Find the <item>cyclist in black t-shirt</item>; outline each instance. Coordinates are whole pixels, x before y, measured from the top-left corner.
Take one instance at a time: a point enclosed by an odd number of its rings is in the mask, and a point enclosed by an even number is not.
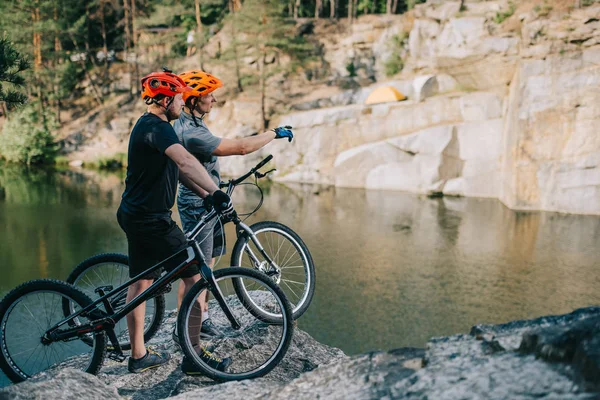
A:
[[[142,96],[148,107],[147,112],[138,120],[131,133],[128,151],[128,165],[124,191],[117,216],[120,225],[127,235],[130,270],[130,278],[137,275],[185,247],[188,239],[171,218],[171,209],[174,205],[178,179],[202,198],[212,196],[215,204],[228,204],[221,213],[226,214],[233,212],[230,199],[224,192],[220,191],[200,162],[182,146],[169,122],[179,117],[183,104],[181,93],[190,90],[180,78],[169,71],[150,74],[142,79]],[[128,371],[138,373],[168,362],[169,356],[146,349],[143,337],[145,310],[145,302],[127,315],[127,321],[132,351],[128,364]],[[136,282],[128,288],[127,299],[128,303],[150,286],[157,275]],[[187,292],[200,278],[197,266],[190,266],[181,275]],[[213,356],[203,348],[198,347],[199,354],[223,371],[231,362],[229,358],[221,360]],[[185,373],[193,374],[198,372],[192,362],[184,358],[182,368]]]

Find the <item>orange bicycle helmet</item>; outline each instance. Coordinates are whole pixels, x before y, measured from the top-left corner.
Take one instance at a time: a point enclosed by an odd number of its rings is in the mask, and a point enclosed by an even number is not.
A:
[[[180,74],[179,76],[191,90],[183,94],[183,100],[186,101],[191,97],[199,97],[210,93],[218,88],[224,86],[221,80],[210,74],[199,70],[192,70]]]
[[[162,72],[154,72],[146,76],[141,79],[142,89],[142,97],[147,103],[159,94],[169,97],[173,97],[179,93],[184,93],[190,91],[191,89],[187,87],[185,83],[181,78],[169,71]]]

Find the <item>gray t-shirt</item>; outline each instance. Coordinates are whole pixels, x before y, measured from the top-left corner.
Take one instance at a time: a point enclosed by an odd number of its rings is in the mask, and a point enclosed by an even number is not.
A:
[[[202,119],[196,117],[197,127],[194,122],[191,115],[182,110],[178,120],[174,121],[173,128],[181,144],[192,154],[198,159],[212,177],[214,182],[218,185],[220,181],[220,171],[218,158],[212,154],[219,145],[222,139],[213,135],[209,130]],[[179,196],[196,196],[192,191],[180,183],[179,186]]]

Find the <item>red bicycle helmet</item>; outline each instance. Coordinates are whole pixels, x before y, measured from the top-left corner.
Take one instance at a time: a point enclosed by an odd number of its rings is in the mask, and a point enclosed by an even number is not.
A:
[[[142,97],[146,102],[150,99],[152,99],[159,94],[169,97],[173,97],[179,93],[184,93],[192,90],[191,88],[187,87],[185,83],[181,78],[169,71],[163,72],[154,72],[146,76],[141,79],[142,89]]]

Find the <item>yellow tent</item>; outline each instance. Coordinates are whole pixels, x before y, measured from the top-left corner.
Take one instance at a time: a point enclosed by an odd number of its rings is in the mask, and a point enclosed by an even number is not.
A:
[[[366,105],[390,102],[406,100],[408,98],[393,87],[389,86],[381,87],[374,90],[367,98],[365,102]]]

